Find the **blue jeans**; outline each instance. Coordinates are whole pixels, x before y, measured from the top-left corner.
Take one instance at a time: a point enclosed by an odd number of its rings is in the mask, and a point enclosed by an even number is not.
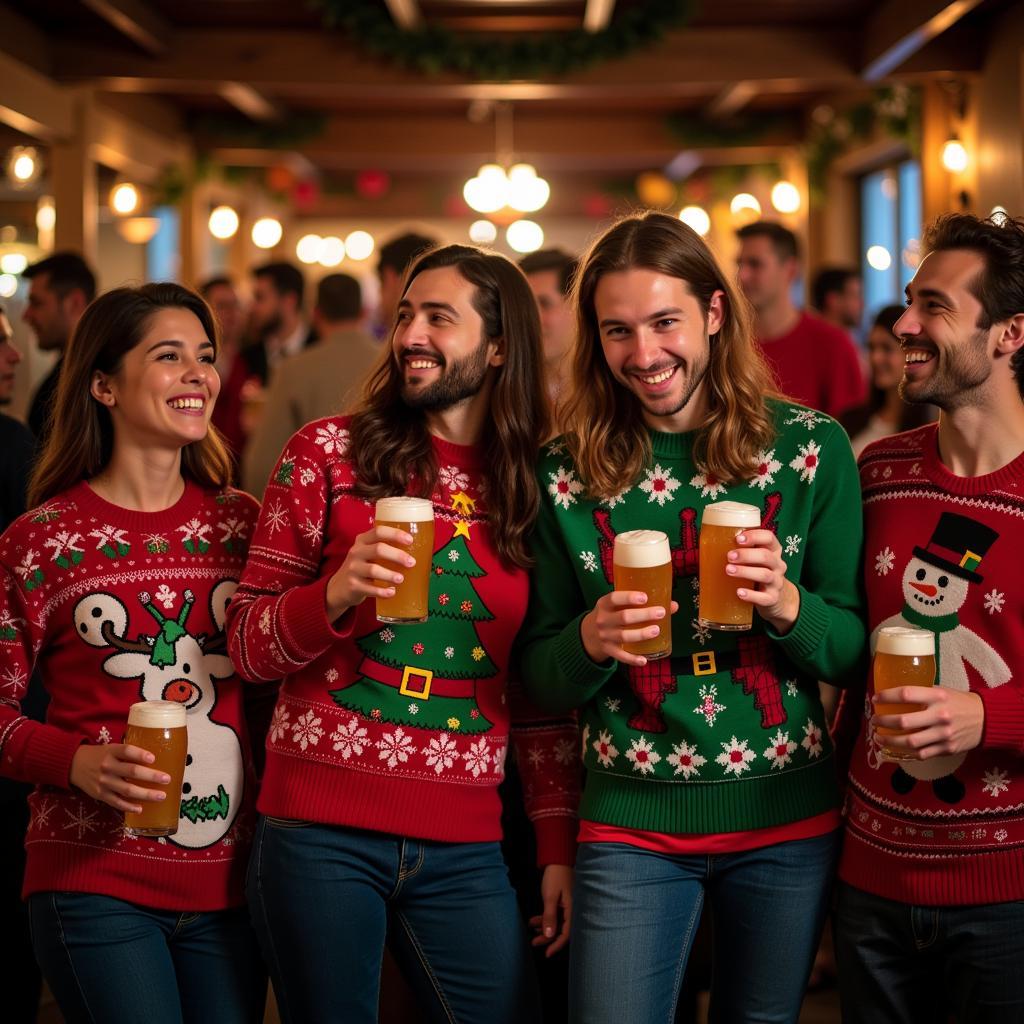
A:
[[[257,1024],[262,1023],[267,992],[267,975],[245,907],[222,911],[194,913],[153,910],[107,896],[83,893],[43,892],[28,898],[34,952],[67,1024],[137,1024],[143,1020],[148,1024]]]
[[[960,1024],[1024,1024],[1024,901],[968,906],[919,906],[888,900],[840,882],[835,923],[835,935],[843,1022],[847,1024],[928,1024],[947,1020],[951,1012]]]
[[[570,1020],[575,1024],[671,1024],[694,935],[707,897],[713,925],[713,972],[709,1020],[729,1023],[796,1022],[825,917],[838,848],[837,831],[815,838],[788,842],[736,854],[669,856],[618,843],[583,843],[577,856],[570,972]]]
[[[382,959],[386,941],[429,1020],[456,1024],[535,1024],[540,1018],[528,944],[498,843],[439,843],[332,826],[260,817],[247,882],[252,914],[270,969],[283,1024],[376,1024]]]

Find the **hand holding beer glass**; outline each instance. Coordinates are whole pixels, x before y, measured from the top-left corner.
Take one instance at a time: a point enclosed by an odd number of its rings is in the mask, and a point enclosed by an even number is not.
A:
[[[432,503],[428,499],[401,497],[382,498],[376,503],[374,524],[371,529],[357,536],[344,561],[329,580],[326,593],[326,611],[332,621],[369,597],[376,598],[378,618],[388,622],[419,622],[427,619],[429,574],[433,553],[434,516]]]
[[[404,579],[396,584],[394,596],[389,597],[377,596],[376,610],[378,621],[393,623],[424,622],[428,619],[429,573],[434,547],[434,514],[432,502],[427,499],[407,497],[378,499],[375,510],[375,525],[404,531],[413,538],[409,551],[416,564],[404,573]]]
[[[157,837],[173,835],[178,829],[183,778],[187,753],[186,709],[182,704],[170,701],[144,701],[133,704],[130,709],[125,737],[126,744],[138,747],[154,755],[153,770],[165,773],[171,781],[160,787],[165,796],[162,801],[142,804],[141,812],[126,811],[125,824],[127,832],[138,836]]]
[[[728,553],[736,547],[736,534],[745,529],[757,529],[762,521],[760,511],[756,506],[728,501],[707,505],[703,511],[700,531],[699,568],[699,624],[706,628],[725,631],[749,630],[752,626],[753,605],[738,598],[736,582],[727,575]]]
[[[581,635],[588,654],[596,663],[611,658],[636,667],[671,654],[671,615],[678,607],[671,597],[673,575],[668,537],[662,531],[636,530],[616,535],[613,554],[613,592],[602,596],[581,624]]]
[[[902,715],[924,710],[925,705],[909,703],[881,703],[881,696],[886,690],[907,686],[934,687],[936,671],[934,634],[929,631],[904,627],[883,627],[879,632],[873,664],[874,691],[877,696],[875,715]],[[900,751],[882,747],[881,759],[892,761],[916,759],[917,755],[914,751]],[[874,732],[881,737],[907,736],[915,730],[886,728],[877,725]]]

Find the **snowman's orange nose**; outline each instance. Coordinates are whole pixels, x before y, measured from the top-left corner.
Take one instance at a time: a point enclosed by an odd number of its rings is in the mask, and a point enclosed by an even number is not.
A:
[[[935,596],[937,592],[937,587],[933,585],[910,582],[910,586],[916,589],[927,597],[931,598]]]

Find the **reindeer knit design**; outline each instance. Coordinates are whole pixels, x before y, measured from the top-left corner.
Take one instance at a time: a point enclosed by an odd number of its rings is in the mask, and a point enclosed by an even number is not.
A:
[[[1018,589],[1024,543],[1024,453],[992,474],[970,478],[954,476],[940,461],[935,424],[870,444],[859,459],[865,518],[864,578],[872,643],[882,625],[909,625],[935,633],[938,686],[978,694],[985,708],[981,745],[965,754],[897,764],[879,758],[881,742],[870,727],[869,674],[844,694],[834,733],[841,763],[849,763],[846,827],[839,877],[853,886],[891,900],[917,905],[969,905],[1024,900],[1024,590]]]
[[[710,835],[783,827],[827,814],[838,805],[834,763],[816,681],[842,682],[856,675],[865,640],[857,589],[861,537],[859,486],[848,438],[832,419],[782,400],[772,404],[777,435],[749,480],[725,484],[702,471],[692,457],[695,434],[651,433],[651,462],[638,480],[622,493],[603,500],[589,499],[561,439],[546,447],[537,470],[545,497],[534,536],[535,568],[528,616],[521,637],[523,679],[540,706],[555,710],[582,706],[583,756],[588,775],[580,814],[587,821],[665,835]],[[790,578],[802,594],[800,617],[786,636],[779,637],[756,615],[750,633],[713,632],[698,624],[699,525],[705,504],[730,499],[762,508],[762,526],[778,534]],[[580,620],[611,587],[614,536],[633,529],[662,529],[670,538],[678,611],[672,618],[672,656],[636,669],[592,663],[580,640]]]
[[[242,904],[244,874],[253,826],[255,787],[246,724],[246,692],[226,652],[225,613],[241,573],[259,507],[251,497],[235,490],[206,491],[189,481],[176,505],[159,513],[134,512],[107,503],[83,482],[22,516],[0,537],[0,774],[33,784],[24,894],[54,890],[100,893],[158,909],[199,911],[221,909]],[[125,832],[123,814],[69,786],[72,758],[80,745],[122,741],[130,704],[149,699],[169,699],[185,705],[189,747],[178,832],[165,839],[136,838]],[[51,698],[45,725],[20,716],[19,704],[35,665]]]
[[[348,418],[332,417],[305,425],[288,443],[271,478],[244,577],[229,612],[230,649],[242,675],[253,680],[285,677],[267,739],[267,763],[257,808],[265,814],[450,842],[483,842],[501,838],[499,786],[510,741],[516,747],[541,864],[572,864],[578,795],[577,732],[572,719],[538,714],[508,678],[509,652],[524,613],[528,589],[527,572],[501,563],[492,544],[486,506],[486,478],[480,450],[431,439],[440,473],[432,496],[435,518],[428,622],[387,625],[376,620],[374,600],[368,599],[333,623],[326,617],[325,586],[354,543],[373,524],[373,505],[353,494],[353,468],[348,459]]]

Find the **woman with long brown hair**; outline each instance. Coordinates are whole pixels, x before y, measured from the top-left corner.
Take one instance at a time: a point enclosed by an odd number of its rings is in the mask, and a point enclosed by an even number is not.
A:
[[[29,510],[0,537],[0,647],[5,681],[0,709],[0,773],[33,784],[25,880],[35,952],[66,1021],[244,1022],[261,1020],[267,981],[245,907],[242,881],[253,824],[254,780],[240,682],[225,651],[224,613],[239,576],[258,507],[253,499],[229,488],[229,459],[208,421],[220,387],[213,365],[218,337],[210,309],[198,295],[176,284],[151,284],[106,292],[86,309],[68,346],[55,398],[53,428],[29,485]],[[171,782],[148,749],[121,742],[132,703],[166,700],[184,706],[189,748],[176,831],[156,839],[126,828],[125,815],[167,797],[153,786]],[[45,724],[21,716],[18,703],[35,666],[50,697]]]
[[[519,749],[537,841],[545,908],[535,942],[558,947],[566,943],[575,811],[575,733],[571,720],[546,719],[525,707],[508,681],[509,652],[527,606],[527,540],[540,497],[531,469],[545,429],[537,310],[525,278],[506,258],[467,246],[448,246],[420,256],[408,273],[392,334],[354,415],[313,421],[290,439],[271,478],[247,570],[228,617],[231,651],[250,680],[284,677],[270,732],[248,892],[284,1022],[332,1020],[369,1024],[376,1021],[383,951],[387,942],[430,1020],[530,1024],[539,1018],[526,941],[498,843],[501,835],[499,789],[510,739]],[[374,499],[415,495],[434,527],[429,569],[428,619],[414,623],[378,622],[373,599],[390,597],[414,562],[410,532],[374,521]]]
[[[854,671],[864,646],[857,579],[861,540],[859,486],[849,443],[837,422],[776,395],[753,341],[744,303],[700,236],[671,216],[649,213],[625,218],[600,236],[582,262],[577,284],[578,334],[562,438],[548,446],[537,471],[545,494],[532,545],[536,566],[522,642],[523,679],[536,702],[554,712],[580,706],[587,781],[582,802],[570,972],[570,1018],[581,1024],[671,1021],[701,907],[707,899],[714,923],[713,1020],[795,1021],[822,924],[837,845],[838,793],[816,680],[842,680]],[[700,526],[710,503],[753,505],[754,523],[735,528],[716,583],[755,611],[749,628],[702,616],[699,608]],[[671,567],[674,599],[655,602],[639,588],[615,589],[612,568],[617,537],[644,530],[634,541],[657,541]],[[634,646],[672,634],[669,656],[647,659]],[[773,955],[785,935],[786,957]]]

